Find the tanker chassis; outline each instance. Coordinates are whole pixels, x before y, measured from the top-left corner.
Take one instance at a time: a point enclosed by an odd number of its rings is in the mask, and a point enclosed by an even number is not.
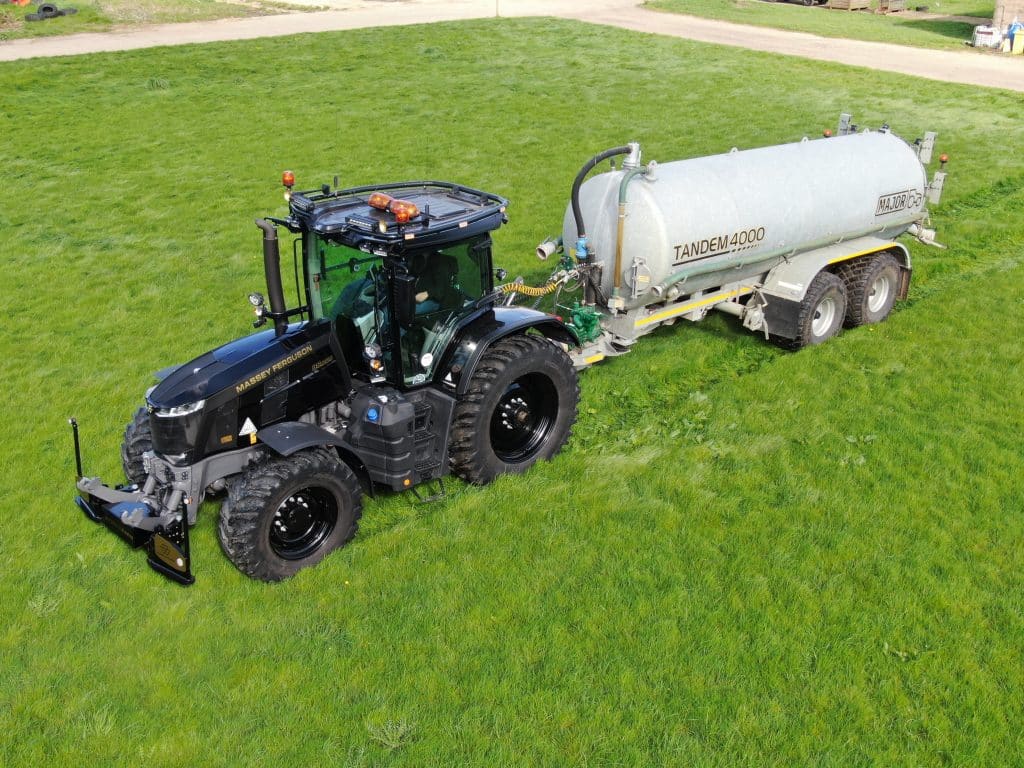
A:
[[[530,287],[492,267],[491,233],[507,221],[505,198],[448,182],[427,181],[293,192],[294,175],[285,172],[289,216],[259,220],[269,301],[252,293],[257,328],[271,321],[273,328],[232,341],[185,364],[163,370],[124,434],[121,459],[128,483],[111,487],[83,474],[77,422],[72,419],[78,477],[76,502],[85,514],[146,551],[151,567],[179,584],[193,583],[189,534],[203,499],[222,496],[218,536],[229,559],[248,576],[269,581],[287,578],[348,541],[355,534],[365,492],[429,489],[442,495],[448,473],[480,485],[553,456],[566,444],[578,412],[578,369],[627,351],[643,334],[681,318],[697,322],[713,308],[740,317],[744,326],[789,349],[818,344],[848,326],[880,322],[909,288],[910,252],[894,239],[905,232],[934,245],[924,201],[938,202],[945,174],[925,175],[936,135],[908,144],[887,129],[858,132],[845,114],[834,137],[663,164],[642,164],[639,144],[629,144],[599,153],[582,167],[573,184],[561,235],[538,246],[539,258],[559,257],[547,283]],[[280,266],[279,227],[293,234],[298,307],[286,307]],[[586,178],[601,162],[622,156],[621,168]],[[551,312],[537,308],[548,298]]]

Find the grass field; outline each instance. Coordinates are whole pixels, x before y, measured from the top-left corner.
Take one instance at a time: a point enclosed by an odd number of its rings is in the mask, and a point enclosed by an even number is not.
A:
[[[927,5],[929,12],[940,18],[924,18],[907,13],[875,14],[862,11],[850,12],[783,2],[765,2],[761,0],[650,0],[645,4],[650,8],[747,24],[810,33],[827,37],[845,38],[939,49],[963,49],[965,41],[971,41],[974,25],[957,18],[942,18],[967,16],[991,19],[994,11],[993,0],[947,0],[943,2],[908,3],[908,7]]]
[[[0,213],[5,401],[0,416],[5,503],[0,532],[0,761],[1,765],[182,765],[1019,766],[1024,715],[1023,383],[1017,371],[1024,349],[1024,158],[995,148],[1023,144],[1019,96],[562,22],[494,20],[0,64],[5,195]],[[87,473],[118,477],[120,432],[156,371],[251,330],[246,294],[263,283],[256,216],[283,212],[278,173],[291,167],[303,186],[339,176],[346,185],[431,176],[475,185],[511,198],[511,223],[497,234],[498,263],[535,280],[545,275],[531,248],[560,226],[569,183],[582,161],[606,147],[637,139],[659,161],[814,136],[845,110],[913,138],[932,128],[951,157],[945,202],[933,213],[945,251],[916,246],[911,296],[884,325],[848,332],[821,348],[783,354],[723,317],[657,331],[627,356],[585,372],[580,420],[569,448],[552,463],[481,489],[452,482],[447,500],[425,507],[402,495],[368,502],[357,540],[289,582],[271,586],[243,578],[218,551],[215,504],[205,504],[192,537],[196,586],[174,586],[75,509],[68,415],[82,422]]]

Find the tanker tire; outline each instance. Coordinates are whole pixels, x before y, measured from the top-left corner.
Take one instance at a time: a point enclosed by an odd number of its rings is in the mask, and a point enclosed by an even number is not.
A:
[[[449,449],[450,464],[454,473],[468,482],[479,485],[487,484],[503,473],[523,473],[539,460],[549,460],[558,453],[568,440],[576,420],[580,391],[576,372],[568,355],[551,341],[535,336],[517,335],[500,340],[486,351],[473,374],[467,390],[456,405]]]
[[[330,552],[352,539],[356,532],[362,508],[360,483],[352,471],[328,448],[313,448],[285,457],[275,456],[266,458],[252,465],[229,486],[228,496],[222,506],[218,528],[220,543],[226,555],[240,571],[253,578],[268,582],[287,579],[302,569],[318,563]]]
[[[145,407],[141,407],[135,413],[131,422],[127,425],[121,447],[121,455],[124,472],[129,482],[140,485],[144,483],[146,476],[142,457],[145,452],[153,450],[153,442],[149,414]]]
[[[886,319],[893,309],[899,288],[900,276],[900,265],[890,253],[884,253],[872,258],[862,258],[843,263],[835,270],[847,286],[848,301],[845,318],[845,326],[852,327],[880,322]]]
[[[818,273],[812,281],[799,308],[797,323],[797,337],[793,339],[774,339],[782,346],[788,349],[796,350],[809,346],[820,344],[838,334],[842,328],[846,310],[847,296],[845,283],[836,275],[825,271]]]

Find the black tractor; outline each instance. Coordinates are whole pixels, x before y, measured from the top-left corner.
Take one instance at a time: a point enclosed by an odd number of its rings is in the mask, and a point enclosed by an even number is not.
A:
[[[435,495],[450,472],[473,484],[486,484],[502,473],[517,473],[557,453],[567,441],[577,413],[579,386],[568,350],[578,345],[577,335],[556,316],[508,304],[492,264],[491,233],[507,221],[505,198],[450,183],[429,181],[356,188],[291,192],[294,177],[285,173],[289,216],[260,220],[268,298],[252,293],[257,328],[270,322],[274,327],[230,342],[187,363],[161,371],[125,434],[121,455],[128,483],[112,488],[82,474],[77,423],[72,419],[79,480],[77,503],[90,519],[104,523],[136,547],[146,547],[150,566],[178,583],[193,583],[188,532],[205,497],[223,495],[218,536],[229,559],[245,574],[266,581],[285,579],[354,537],[366,492],[414,490],[423,484]],[[292,233],[298,307],[286,307],[279,254],[278,229]]]

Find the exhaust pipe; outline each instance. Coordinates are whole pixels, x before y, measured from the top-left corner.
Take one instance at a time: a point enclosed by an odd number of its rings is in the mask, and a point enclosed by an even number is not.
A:
[[[284,334],[287,328],[286,309],[280,267],[279,245],[276,227],[265,219],[258,219],[254,222],[263,232],[263,248],[265,276],[270,304],[270,314],[274,321],[275,332],[279,336]]]

